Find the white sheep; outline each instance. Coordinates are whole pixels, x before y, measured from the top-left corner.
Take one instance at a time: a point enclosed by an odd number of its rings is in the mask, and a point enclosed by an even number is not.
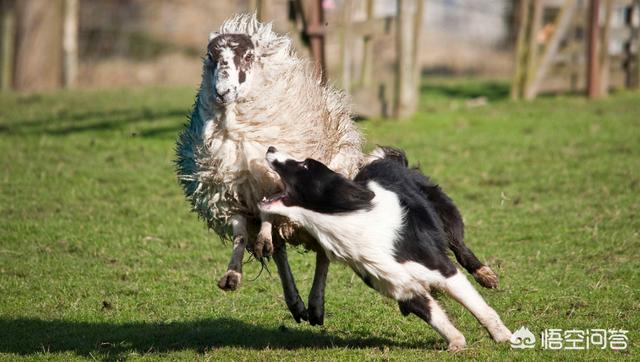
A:
[[[307,312],[296,288],[288,263],[283,241],[295,244],[304,243],[309,249],[320,250],[315,240],[287,220],[271,220],[261,217],[257,204],[263,197],[272,195],[283,188],[279,178],[265,163],[264,154],[269,146],[274,146],[298,158],[312,157],[323,162],[333,169],[349,177],[355,174],[363,162],[361,134],[351,118],[343,93],[329,86],[321,85],[309,62],[298,58],[292,49],[291,40],[272,31],[271,24],[260,24],[253,15],[238,15],[223,23],[219,31],[209,35],[208,51],[203,67],[202,81],[190,120],[177,142],[177,173],[184,190],[194,209],[219,236],[233,239],[233,254],[227,271],[218,284],[222,289],[233,290],[240,284],[243,253],[247,243],[255,240],[254,252],[258,257],[272,253],[272,235],[275,242],[273,254],[283,285],[287,304],[296,320],[307,319]],[[324,253],[317,253],[316,271],[310,297],[308,318],[312,324],[322,324],[324,286],[329,262]],[[271,221],[276,229],[272,234]]]

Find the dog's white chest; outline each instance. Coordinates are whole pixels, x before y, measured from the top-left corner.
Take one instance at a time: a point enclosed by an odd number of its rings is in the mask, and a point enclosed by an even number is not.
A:
[[[372,202],[372,209],[346,214],[327,215],[316,213],[308,217],[316,218],[312,222],[308,222],[306,226],[317,238],[329,257],[346,263],[358,270],[365,269],[371,273],[376,274],[377,264],[386,262],[393,254],[394,243],[403,224],[403,210],[396,194],[383,188],[372,181],[368,186],[376,195]]]

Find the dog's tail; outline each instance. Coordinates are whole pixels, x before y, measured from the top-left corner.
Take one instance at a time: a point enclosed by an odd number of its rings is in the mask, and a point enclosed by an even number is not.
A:
[[[467,270],[476,280],[482,286],[488,288],[496,288],[498,283],[498,279],[495,273],[487,266],[482,263],[468,247],[464,242],[464,225],[461,214],[451,199],[444,193],[440,187],[432,182],[420,172],[416,171],[419,177],[415,177],[416,184],[422,192],[433,205],[442,223],[449,247],[453,252],[459,264]],[[367,158],[368,163],[378,159],[386,159],[398,162],[408,168],[408,160],[404,151],[396,148],[383,146],[378,146]]]

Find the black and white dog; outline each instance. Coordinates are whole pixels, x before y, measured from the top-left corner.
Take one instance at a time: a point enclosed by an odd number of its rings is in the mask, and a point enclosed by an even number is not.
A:
[[[446,255],[447,239],[451,237],[451,224],[462,226],[461,217],[453,203],[442,190],[416,169],[409,168],[404,152],[385,147],[378,151],[379,157],[364,167],[352,181],[331,170],[323,164],[313,159],[298,161],[270,146],[266,156],[267,162],[280,176],[284,185],[284,192],[262,201],[259,206],[263,213],[282,215],[300,223],[317,239],[330,259],[346,263],[361,277],[366,284],[384,295],[397,300],[403,316],[413,313],[428,323],[448,341],[450,350],[455,351],[465,347],[465,337],[454,326],[430,293],[431,287],[443,290],[467,308],[489,332],[495,341],[509,341],[511,333],[499,317]],[[467,248],[459,239],[461,247]]]

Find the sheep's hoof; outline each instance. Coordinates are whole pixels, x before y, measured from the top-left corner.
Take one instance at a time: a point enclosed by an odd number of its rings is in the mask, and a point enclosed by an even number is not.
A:
[[[309,303],[308,315],[308,319],[309,323],[313,326],[318,325],[323,325],[324,319],[324,307],[323,305],[317,306],[313,304]]]
[[[272,255],[273,251],[273,244],[272,239],[270,233],[260,232],[257,236],[253,251],[254,254],[257,259],[261,259],[264,257],[268,257]]]
[[[225,291],[234,291],[240,286],[242,274],[237,272],[233,270],[228,270],[220,280],[219,279],[218,286],[219,288]]]
[[[486,288],[492,289],[497,288],[498,284],[498,279],[496,275],[489,267],[485,265],[478,269],[472,274],[476,281],[481,285]]]
[[[289,309],[294,319],[297,323],[299,323],[303,320],[308,322],[308,312],[306,308],[305,307],[304,303],[300,297],[298,297],[298,298],[295,302],[291,303],[287,303]]]

